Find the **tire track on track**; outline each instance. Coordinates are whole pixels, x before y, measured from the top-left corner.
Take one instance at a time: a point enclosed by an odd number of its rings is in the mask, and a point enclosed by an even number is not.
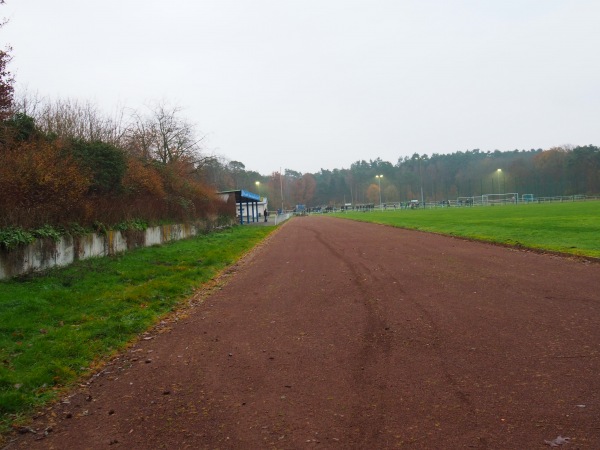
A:
[[[450,371],[448,365],[448,357],[442,345],[443,334],[436,320],[428,309],[412,294],[406,291],[403,286],[404,281],[399,278],[396,272],[366,256],[366,252],[360,247],[347,249],[353,256],[347,255],[341,242],[343,233],[339,232],[333,240],[331,236],[325,237],[317,230],[311,229],[316,238],[332,255],[343,263],[353,275],[353,284],[360,293],[367,316],[367,325],[363,331],[364,345],[359,359],[360,367],[355,370],[358,387],[370,384],[370,370],[367,368],[380,358],[385,358],[394,344],[393,333],[381,333],[390,328],[386,320],[386,312],[376,300],[380,293],[382,284],[395,284],[394,289],[403,300],[402,304],[415,308],[424,320],[418,338],[429,340],[431,348],[437,355],[439,369],[448,387],[456,398],[463,404],[474,428],[478,426],[477,412],[469,397],[469,393],[464,390]],[[378,428],[385,422],[386,412],[393,407],[393,402],[382,393],[378,403],[383,405],[374,421],[373,433],[369,436],[364,436],[364,442],[382,431]],[[360,410],[355,414],[362,414]]]

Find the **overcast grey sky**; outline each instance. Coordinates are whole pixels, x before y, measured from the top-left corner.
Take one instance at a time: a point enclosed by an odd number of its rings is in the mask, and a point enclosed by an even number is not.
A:
[[[48,97],[90,100],[109,113],[122,105],[136,108],[162,98],[185,108],[184,115],[207,136],[207,150],[237,161],[265,175],[285,167],[302,172],[349,167],[354,160],[382,158],[395,164],[400,157],[417,153],[450,153],[466,149],[501,150],[544,148],[561,145],[600,144],[600,0],[105,0],[99,3],[81,0],[9,0],[0,10],[11,21],[1,30],[1,39],[13,47],[12,69],[18,86]]]

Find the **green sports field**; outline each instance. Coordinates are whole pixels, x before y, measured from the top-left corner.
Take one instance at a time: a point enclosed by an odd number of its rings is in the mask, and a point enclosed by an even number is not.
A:
[[[545,250],[581,256],[600,258],[600,201],[508,205],[475,207],[454,207],[429,209],[373,211],[369,212],[349,212],[337,214],[338,217],[371,222],[406,228],[457,236],[514,246]]]

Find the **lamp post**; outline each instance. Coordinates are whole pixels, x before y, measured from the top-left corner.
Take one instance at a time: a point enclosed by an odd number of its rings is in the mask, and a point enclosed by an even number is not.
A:
[[[257,181],[255,182],[256,188],[258,192],[257,192],[260,198],[260,181]],[[260,221],[260,213],[257,206],[257,220]],[[262,198],[261,199],[262,201]]]
[[[422,175],[421,162],[423,158],[423,156],[419,156],[419,171],[420,181],[421,201],[422,207],[425,208],[424,196],[423,185],[423,179]]]
[[[379,194],[380,206],[380,210],[383,208],[382,203],[381,186],[381,178],[383,178],[383,175],[376,175],[377,180],[378,178],[379,186]]]
[[[498,190],[499,192],[497,193],[501,194],[500,176],[501,172],[502,174],[502,169],[498,168],[500,169],[497,169],[498,179]]]

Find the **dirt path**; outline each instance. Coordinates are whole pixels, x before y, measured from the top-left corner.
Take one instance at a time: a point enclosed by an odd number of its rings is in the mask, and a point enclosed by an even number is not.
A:
[[[22,435],[7,448],[101,449],[106,448],[139,449],[175,448],[238,449],[373,449],[396,448],[431,449],[537,449],[560,435],[571,439],[562,449],[600,449],[600,265],[370,224],[320,217],[305,217],[287,222],[268,242],[237,267],[225,287],[216,290],[175,324],[169,324],[139,343],[66,401],[33,422],[39,433]]]

